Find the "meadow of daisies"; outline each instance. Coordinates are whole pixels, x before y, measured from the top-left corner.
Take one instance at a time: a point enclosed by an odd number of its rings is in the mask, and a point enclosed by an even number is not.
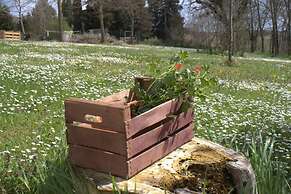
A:
[[[195,99],[195,128],[197,136],[209,139],[242,152],[250,159],[256,172],[258,183],[258,190],[260,194],[267,194],[288,193],[290,188],[291,148],[291,61],[241,57],[236,59],[236,64],[232,66],[224,65],[225,57],[200,53],[193,49],[186,49],[167,47],[154,47],[142,45],[134,46],[94,45],[47,42],[2,42],[0,44],[0,193],[77,193],[77,186],[79,177],[74,174],[66,158],[66,145],[63,101],[70,97],[79,97],[89,99],[96,99],[130,87],[133,83],[133,77],[147,74],[148,65],[156,64],[158,69],[162,70],[168,68],[170,58],[181,50],[187,50],[189,54],[186,65],[193,66],[200,64],[206,64],[210,66],[210,72],[218,79],[218,84],[209,90],[206,100]]]

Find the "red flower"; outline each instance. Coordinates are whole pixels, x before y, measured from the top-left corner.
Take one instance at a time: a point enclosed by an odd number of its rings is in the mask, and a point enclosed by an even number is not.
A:
[[[198,74],[202,71],[202,67],[199,63],[197,66],[193,68],[193,73],[194,71],[197,75]]]
[[[174,65],[176,66],[175,67],[178,72],[183,66],[183,64],[178,63]]]

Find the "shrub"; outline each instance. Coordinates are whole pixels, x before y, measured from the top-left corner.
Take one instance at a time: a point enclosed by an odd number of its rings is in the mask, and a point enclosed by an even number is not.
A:
[[[154,38],[149,38],[144,40],[142,43],[148,45],[163,45],[163,42],[159,39],[156,37],[152,37]]]
[[[87,33],[83,34],[73,34],[70,39],[69,41],[71,42],[80,43],[82,43],[97,44],[101,43],[101,36],[97,34],[92,34]],[[105,38],[105,42],[110,43],[114,43],[118,42],[115,37],[108,35],[106,35]]]

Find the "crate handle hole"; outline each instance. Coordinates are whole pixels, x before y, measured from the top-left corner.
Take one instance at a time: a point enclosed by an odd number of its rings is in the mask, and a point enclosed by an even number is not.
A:
[[[98,123],[102,123],[103,121],[102,117],[97,115],[94,115],[86,114],[84,117],[86,121],[91,122]]]

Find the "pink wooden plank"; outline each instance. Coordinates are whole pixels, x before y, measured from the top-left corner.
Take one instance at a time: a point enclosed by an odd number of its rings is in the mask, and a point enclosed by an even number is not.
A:
[[[66,123],[71,123],[75,121],[77,122],[86,123],[92,124],[93,127],[103,129],[115,131],[125,133],[125,128],[124,121],[130,118],[130,109],[120,105],[114,104],[115,105],[105,103],[100,101],[93,101],[78,99],[70,99],[65,101],[65,111]],[[91,122],[86,120],[85,117],[86,115],[99,116],[103,119],[101,123]]]
[[[125,134],[120,133],[116,132],[99,129],[93,128],[90,125],[86,124],[82,124],[78,126],[72,125],[73,124],[69,124],[67,125],[68,129],[68,142],[69,144],[80,145],[88,147],[96,148],[102,150],[111,152],[126,156],[127,155],[126,144],[126,139]]]
[[[140,152],[155,144],[159,142],[183,127],[192,122],[193,113],[191,109],[185,113],[182,113],[179,115],[174,119],[170,120],[163,124],[133,139],[130,139],[127,143],[127,151],[128,149],[127,157],[130,158]]]
[[[127,98],[125,98],[129,96],[129,90],[124,90],[126,91],[122,91],[100,99],[100,101],[110,104],[116,104],[125,105],[126,101],[127,103]]]
[[[187,142],[188,142],[192,139],[193,135],[193,127],[191,124],[190,126],[181,131],[176,134],[175,134],[159,144],[144,152],[128,161],[128,171],[129,177],[133,176],[142,170],[168,154]]]
[[[121,177],[127,177],[128,175],[128,167],[126,161],[126,157],[122,156],[108,152],[76,145],[70,145],[69,148],[69,158],[72,164],[75,165],[85,168],[93,169],[99,172],[103,172],[109,174],[110,174]]]
[[[172,114],[179,110],[181,104],[179,101],[175,100],[170,100],[146,112],[131,119],[132,120],[125,121],[127,127],[126,132],[127,138],[131,137],[140,131],[152,125],[161,121],[166,118],[167,118],[167,116]]]

